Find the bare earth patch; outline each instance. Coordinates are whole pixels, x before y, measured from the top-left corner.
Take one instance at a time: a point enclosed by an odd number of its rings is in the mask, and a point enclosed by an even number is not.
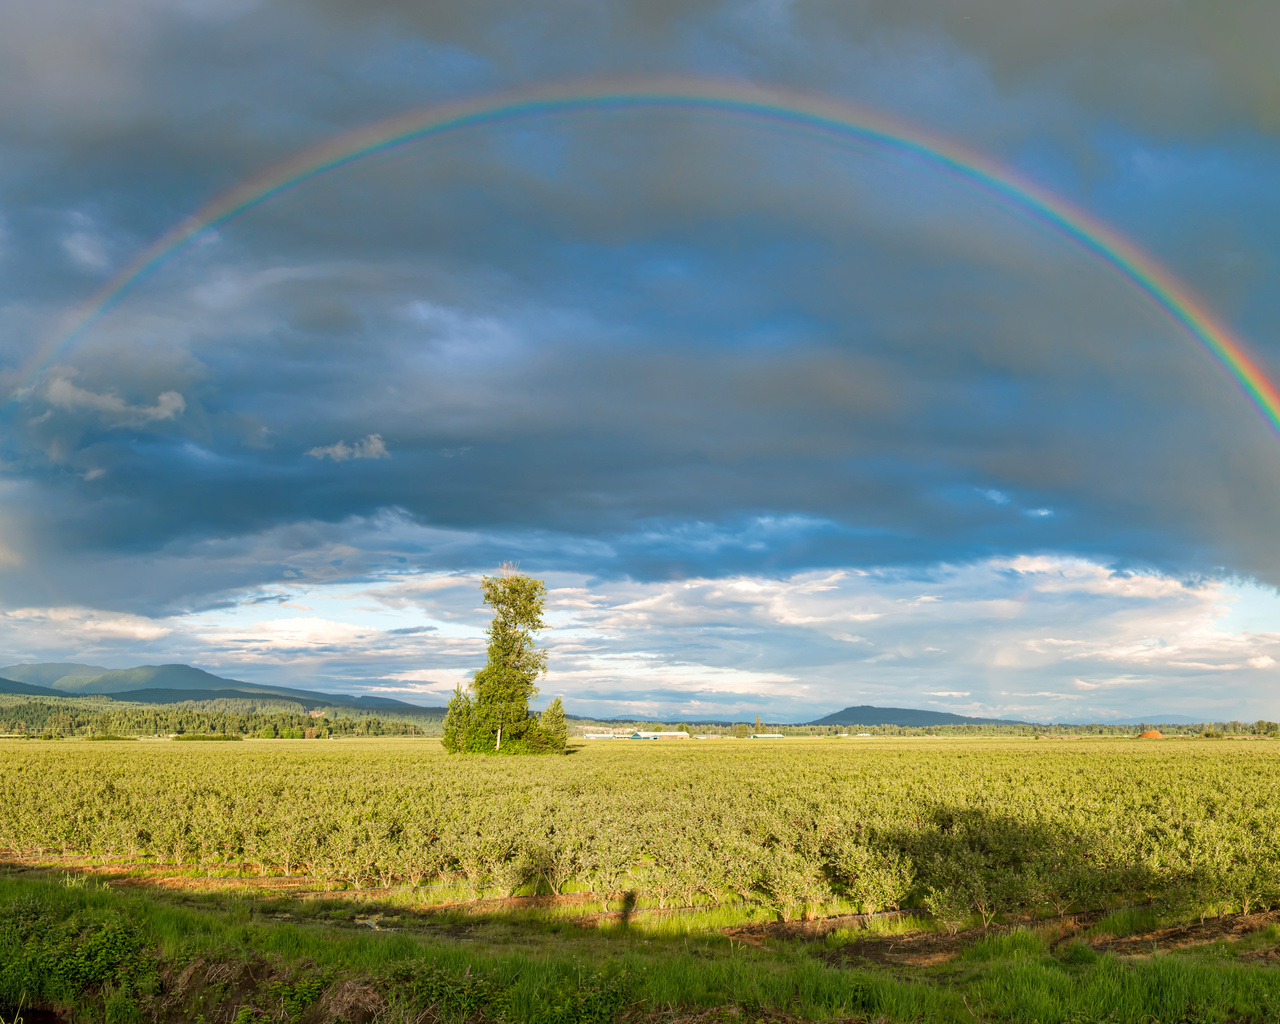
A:
[[[870,964],[892,967],[926,968],[949,962],[957,956],[963,946],[973,941],[973,937],[966,934],[922,933],[915,935],[879,936],[856,940],[824,954],[822,958],[829,963],[840,966],[864,966]]]
[[[1220,943],[1237,944],[1272,925],[1280,924],[1280,910],[1245,915],[1233,915],[1198,923],[1177,925],[1121,937],[1102,935],[1084,939],[1095,951],[1125,957],[1149,957],[1160,951],[1187,951]],[[925,968],[952,961],[964,949],[988,935],[1009,931],[1011,927],[966,931],[952,935],[932,932],[889,936],[867,935],[823,954],[823,959],[832,964]],[[1088,929],[1104,917],[1102,912],[1064,916],[1038,925],[1025,922],[1019,926],[1037,928],[1051,950],[1081,938]],[[1240,951],[1236,955],[1243,962],[1280,963],[1280,945],[1272,943],[1260,948]]]
[[[1233,915],[1186,925],[1178,925],[1120,938],[1105,936],[1095,938],[1090,944],[1095,950],[1122,956],[1148,956],[1158,951],[1185,950],[1220,942],[1236,943],[1263,929],[1280,922],[1280,910],[1244,915]],[[1259,961],[1280,961],[1280,950],[1273,946],[1269,948],[1242,952],[1241,959]]]

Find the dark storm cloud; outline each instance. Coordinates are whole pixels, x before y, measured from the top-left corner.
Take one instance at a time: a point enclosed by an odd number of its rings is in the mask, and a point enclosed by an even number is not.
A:
[[[398,557],[428,569],[491,564],[513,553],[559,569],[656,578],[692,573],[788,572],[815,565],[956,563],[1009,552],[1055,550],[1190,573],[1226,569],[1280,581],[1272,535],[1280,489],[1274,438],[1193,343],[1088,259],[1003,205],[908,162],[806,136],[700,116],[635,114],[465,133],[374,158],[272,201],[160,270],[25,392],[7,424],[13,546],[25,560],[3,582],[8,600],[94,601],[139,612],[199,607],[239,588],[282,578],[355,579]],[[0,63],[6,278],[0,318],[4,356],[13,367],[62,311],[203,199],[277,158],[339,130],[442,98],[547,77],[636,70],[726,72],[832,92],[897,110],[1012,160],[1146,240],[1261,342],[1275,337],[1276,205],[1270,72],[1252,41],[1268,15],[1245,5],[1221,32],[1162,5],[1057,5],[1035,17],[1002,4],[753,4],[125,6],[106,14],[69,3],[22,7],[8,23]],[[438,546],[406,547],[388,519],[449,530]]]
[[[868,71],[886,71],[886,55],[907,81],[884,86],[883,97],[941,96],[955,68],[968,64],[986,74],[968,73],[968,85],[1014,93],[1057,94],[1106,117],[1133,119],[1162,132],[1215,134],[1235,120],[1271,131],[1280,127],[1280,75],[1271,45],[1280,34],[1280,9],[1259,0],[1233,0],[1208,6],[1169,0],[1085,0],[1081,2],[1011,5],[1000,0],[786,0],[578,3],[513,6],[503,0],[460,5],[415,3],[410,0],[376,0],[357,9],[331,1],[307,6],[348,24],[369,18],[373,10],[406,28],[487,56],[508,73],[546,74],[548,70],[651,69],[698,63],[718,69],[768,74],[824,88],[871,88]],[[969,97],[957,96],[957,111]]]

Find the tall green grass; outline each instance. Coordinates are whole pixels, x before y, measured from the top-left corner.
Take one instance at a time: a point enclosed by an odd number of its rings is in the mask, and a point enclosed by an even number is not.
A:
[[[1224,960],[1168,955],[1132,962],[1097,954],[1079,941],[1053,950],[1036,931],[1015,930],[982,936],[946,965],[913,973],[844,967],[824,960],[833,943],[774,942],[763,947],[746,946],[721,936],[711,914],[698,930],[679,918],[655,920],[644,926],[589,928],[553,919],[457,916],[470,930],[460,939],[450,918],[437,931],[370,932],[325,920],[275,921],[282,905],[242,897],[224,897],[201,909],[123,894],[71,876],[41,880],[0,875],[0,1007],[37,1004],[91,1005],[121,1021],[149,1004],[162,963],[256,959],[283,965],[298,978],[294,1000],[343,978],[363,979],[388,996],[390,1020],[412,1020],[430,1003],[446,1021],[498,1016],[514,1024],[606,1024],[626,1005],[696,1009],[735,1006],[768,1013],[771,1009],[815,1021],[838,1017],[972,1024],[975,1019],[1046,1024],[1148,1024],[1276,1020],[1280,1004],[1280,972]],[[1255,935],[1249,947],[1280,942],[1275,929]],[[871,933],[849,930],[850,939]]]
[[[1161,916],[1157,910],[1149,907],[1131,907],[1118,909],[1110,912],[1086,931],[1086,937],[1095,938],[1108,936],[1118,938],[1150,932],[1160,927],[1163,923]]]

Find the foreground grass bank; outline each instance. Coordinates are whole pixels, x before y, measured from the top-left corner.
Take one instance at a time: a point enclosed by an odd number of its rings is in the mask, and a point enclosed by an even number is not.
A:
[[[591,927],[548,914],[434,915],[415,924],[400,915],[386,932],[368,905],[350,922],[300,914],[286,901],[222,896],[182,906],[173,895],[122,893],[81,876],[43,877],[0,875],[0,1009],[6,1021],[20,1005],[58,1012],[66,1020],[207,1022],[498,1020],[521,1024],[605,1024],[616,1019],[677,1019],[718,1011],[722,1017],[964,1022],[982,1021],[1117,1022],[1275,1021],[1280,1018],[1280,970],[1242,959],[1280,947],[1280,932],[1273,926],[1232,942],[1217,941],[1188,951],[1121,957],[1098,953],[1086,940],[1127,925],[1114,915],[1073,941],[1059,941],[1046,928],[922,936],[926,941],[951,942],[955,953],[930,964],[898,965],[869,951],[898,948],[904,937],[840,930],[815,941],[762,935],[749,943],[711,929],[700,935],[656,925]],[[1150,927],[1145,917],[1127,926]]]

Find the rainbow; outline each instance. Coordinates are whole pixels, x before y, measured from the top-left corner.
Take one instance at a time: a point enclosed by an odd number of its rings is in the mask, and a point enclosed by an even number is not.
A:
[[[620,82],[592,82],[543,86],[456,102],[400,115],[338,136],[271,167],[231,189],[191,215],[142,252],[84,304],[24,364],[17,379],[25,386],[156,268],[199,237],[248,210],[308,180],[396,146],[455,131],[558,114],[647,109],[706,111],[786,124],[905,154],[972,186],[983,189],[1027,211],[1135,288],[1206,349],[1280,435],[1280,392],[1245,349],[1171,273],[1097,218],[959,144],[932,136],[895,119],[827,98],[721,80],[657,78]]]

